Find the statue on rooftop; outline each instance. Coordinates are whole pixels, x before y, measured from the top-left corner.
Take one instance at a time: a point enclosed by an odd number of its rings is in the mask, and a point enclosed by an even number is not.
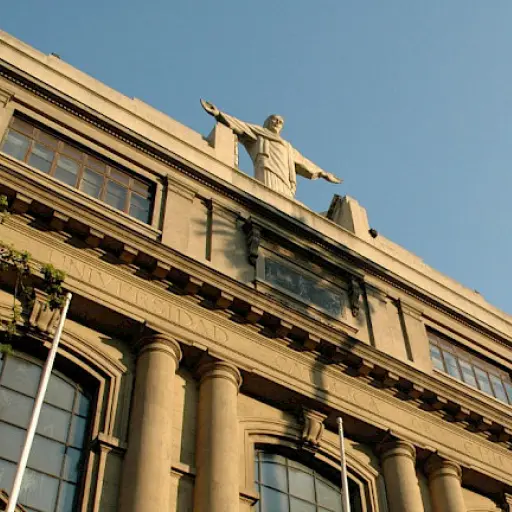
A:
[[[296,188],[296,175],[298,174],[309,179],[315,179],[322,178],[333,183],[341,183],[341,180],[334,175],[323,170],[300,154],[292,145],[279,136],[285,122],[280,115],[271,115],[267,118],[262,126],[242,121],[219,110],[216,106],[209,102],[201,100],[202,107],[219,122],[230,128],[237,136],[246,149],[253,162],[255,178],[273,190],[286,196],[294,198]]]

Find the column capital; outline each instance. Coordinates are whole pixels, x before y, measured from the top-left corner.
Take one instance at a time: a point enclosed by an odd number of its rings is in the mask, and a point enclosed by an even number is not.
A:
[[[377,450],[380,456],[382,461],[392,457],[407,457],[411,459],[415,464],[416,456],[416,449],[413,444],[403,440],[396,440],[387,442],[379,446]]]
[[[242,377],[237,367],[229,362],[221,361],[214,361],[212,362],[206,362],[199,365],[198,369],[198,373],[200,380],[200,384],[209,379],[220,378],[227,379],[235,385],[238,390],[242,383]]]
[[[157,334],[142,338],[136,344],[138,358],[145,352],[152,351],[158,351],[166,353],[175,359],[176,365],[178,365],[182,357],[182,352],[179,343],[173,338],[164,334]]]
[[[456,478],[460,481],[461,480],[462,472],[461,466],[457,463],[443,458],[436,454],[432,454],[427,460],[425,466],[425,470],[428,476],[431,481],[437,478],[442,477],[452,476]]]

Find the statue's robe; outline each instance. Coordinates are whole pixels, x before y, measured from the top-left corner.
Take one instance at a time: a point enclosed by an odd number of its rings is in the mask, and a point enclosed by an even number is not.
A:
[[[313,163],[304,157],[287,142],[277,134],[262,126],[244,122],[220,111],[216,119],[233,130],[250,155],[254,165],[255,178],[273,190],[289,197],[294,197],[296,189],[296,174],[300,175],[310,179],[316,179],[322,170]]]

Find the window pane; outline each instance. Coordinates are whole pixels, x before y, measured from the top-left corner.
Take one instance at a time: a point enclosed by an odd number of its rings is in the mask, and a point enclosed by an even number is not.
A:
[[[74,496],[75,496],[76,486],[68,483],[63,483],[61,487],[57,512],[73,512]]]
[[[105,202],[106,202],[113,207],[124,211],[126,206],[127,193],[127,189],[120,185],[110,180],[107,185],[107,192],[105,196]]]
[[[16,464],[9,462],[0,459],[0,487],[7,490],[12,488],[13,480],[14,482],[14,477],[16,470]]]
[[[434,367],[440,370],[445,371],[444,365],[441,354],[440,349],[436,346],[431,344],[430,349],[431,359]]]
[[[38,388],[41,372],[41,368],[38,366],[25,360],[14,357],[8,357],[6,361],[6,366],[2,375],[2,385],[21,392],[30,396],[35,396]]]
[[[19,461],[21,451],[26,435],[26,431],[23,429],[11,426],[0,421],[0,457],[15,462]]]
[[[507,395],[506,394],[505,389],[501,380],[496,376],[492,374],[489,374],[493,390],[494,390],[494,396],[499,400],[503,402],[508,403]]]
[[[16,392],[4,388],[0,390],[0,420],[2,420],[26,428],[28,425],[34,401],[30,398],[24,396]]]
[[[512,386],[510,383],[506,382],[504,384],[508,397],[509,403],[511,403],[512,405]]]
[[[485,392],[492,395],[493,394],[488,377],[486,372],[477,367],[474,367],[475,372],[478,382],[480,389]]]
[[[63,411],[47,404],[44,404],[42,408],[40,417],[37,428],[37,433],[64,443],[66,442],[70,423],[71,414]]]
[[[261,512],[288,512],[289,510],[288,496],[280,492],[264,487],[262,487],[260,492],[261,500]]]
[[[54,152],[48,148],[38,143],[34,143],[30,156],[28,160],[28,164],[46,173],[50,171],[54,157]]]
[[[78,402],[77,407],[75,413],[80,415],[82,416],[86,416],[89,414],[90,402],[89,398],[88,398],[81,393],[79,393],[78,398]]]
[[[59,180],[71,186],[76,186],[78,173],[79,169],[79,164],[75,161],[64,156],[60,156],[55,170],[54,177]]]
[[[134,217],[143,222],[147,223],[149,219],[150,201],[148,198],[144,198],[134,193],[132,193],[130,201],[130,209],[129,211],[130,215]]]
[[[83,152],[76,148],[68,144],[64,143],[62,151],[65,155],[69,156],[78,161],[82,161],[83,157]]]
[[[141,182],[136,179],[134,179],[132,187],[132,189],[144,197],[147,197],[149,193],[149,186],[144,183]]]
[[[83,175],[82,180],[80,186],[80,190],[93,197],[98,198],[100,197],[101,189],[104,180],[103,176],[94,172],[89,169],[85,169]]]
[[[291,497],[290,500],[290,506],[291,504],[290,511],[293,512],[316,512],[316,508],[313,504]]]
[[[110,177],[118,182],[128,185],[129,183],[130,177],[126,174],[116,170],[116,169],[111,168],[110,173]]]
[[[86,165],[92,169],[101,173],[105,172],[106,167],[105,163],[98,159],[97,159],[90,155],[87,155],[86,161]]]
[[[18,118],[13,118],[12,123],[12,127],[30,136],[33,136],[34,127],[28,123]]]
[[[25,136],[11,130],[8,133],[5,139],[2,147],[2,151],[19,160],[24,160],[28,149],[30,144],[30,140]]]
[[[472,366],[466,361],[462,360],[459,360],[460,367],[462,371],[463,380],[468,384],[476,388],[478,387],[476,379],[473,370]]]
[[[73,416],[72,425],[72,429],[70,438],[69,443],[73,446],[80,448],[83,446],[85,433],[86,429],[86,419],[79,416]]]
[[[64,459],[65,446],[59,443],[44,438],[36,434],[28,462],[28,466],[33,469],[52,474],[53,475],[59,477],[61,472]]]
[[[461,376],[457,365],[457,361],[456,359],[452,354],[448,352],[443,353],[447,369],[448,374],[460,380],[461,380]]]
[[[20,502],[27,505],[44,511],[53,512],[56,502],[58,486],[58,480],[54,478],[47,476],[29,469],[27,469],[22,482],[20,496]]]
[[[45,397],[45,402],[49,403],[72,412],[74,402],[75,392],[75,388],[59,377],[52,373],[50,379]]]
[[[81,458],[81,451],[72,448],[68,448],[65,457],[64,472],[63,470],[62,478],[69,480],[76,483],[78,479],[79,475]]]
[[[317,496],[317,500],[318,504],[330,510],[337,512],[342,512],[341,503],[341,494],[339,490],[333,488],[317,478],[316,484]]]
[[[314,481],[313,476],[298,470],[291,468],[289,470],[289,493],[297,497],[302,498],[314,502],[315,498]]]
[[[57,149],[58,145],[58,140],[53,136],[45,132],[39,131],[38,140],[45,144],[47,146],[55,150]]]
[[[286,467],[279,464],[270,463],[266,462],[261,462],[261,481],[265,484],[284,491],[286,492],[287,488]]]

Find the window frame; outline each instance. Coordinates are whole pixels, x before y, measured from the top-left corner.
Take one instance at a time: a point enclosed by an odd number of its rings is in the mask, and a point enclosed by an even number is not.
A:
[[[109,159],[52,128],[17,112],[12,115],[0,142],[0,148],[5,144],[10,134],[14,133],[21,137],[28,142],[23,155],[18,157],[2,151],[2,153],[50,177],[93,200],[114,209],[147,226],[152,226],[155,213],[155,204],[156,188],[154,182],[131,171],[124,166],[114,163]],[[39,166],[31,164],[31,159],[38,157],[36,150],[48,152],[52,157],[47,170],[43,169]],[[88,194],[83,187],[88,183],[87,174],[94,174],[100,183],[97,194]],[[122,207],[115,206],[108,198],[116,187],[122,190],[124,195]],[[137,209],[137,197],[147,204],[147,216],[146,220],[132,213],[132,209]],[[62,165],[65,161],[74,166],[76,173],[70,173],[73,183],[57,176],[58,172],[67,172]]]
[[[474,353],[469,349],[460,345],[456,341],[445,335],[432,329],[427,329],[427,334],[429,345],[430,360],[433,363],[432,352],[432,347],[435,346],[440,353],[443,369],[433,365],[433,370],[449,377],[497,401],[501,404],[508,406],[512,406],[512,377],[509,372],[486,360],[486,358]],[[498,397],[491,376],[494,377],[500,381],[508,401],[504,401]],[[454,359],[459,376],[452,375],[448,370],[448,366],[446,360],[446,354],[450,354],[450,357]],[[467,364],[471,369],[471,374],[476,385],[469,383],[464,377],[465,374],[462,367],[461,362]],[[482,386],[477,373],[477,369],[482,372],[486,376],[491,392],[486,391]]]
[[[85,396],[89,402],[85,427],[83,431],[83,440],[80,449],[80,460],[76,482],[74,482],[64,475],[66,460],[64,453],[60,467],[59,476],[39,468],[35,469],[27,465],[27,469],[58,481],[56,500],[54,510],[57,510],[63,486],[67,483],[71,483],[75,488],[73,499],[73,510],[78,510],[82,501],[88,470],[91,446],[91,439],[97,402],[97,395],[96,390],[89,389],[78,380],[74,380],[67,375],[68,372],[63,372],[58,369],[54,369],[51,374],[62,380],[73,388],[73,405],[71,410],[64,409],[59,405],[49,402],[45,399],[44,403],[55,409],[61,410],[69,414],[69,424],[67,428],[66,441],[61,441],[38,431],[36,435],[41,438],[65,447],[65,454],[70,449],[77,449],[72,442],[72,434],[75,415],[79,418],[85,418],[82,414],[75,413],[80,395]],[[5,369],[5,358],[13,358],[28,362],[43,371],[45,362],[42,358],[18,349],[15,354],[0,354],[0,383]],[[7,385],[3,388],[35,401],[35,396],[28,395],[25,391],[14,390]],[[0,422],[11,427],[21,430],[26,433],[28,427],[23,427],[6,420],[1,420]],[[30,506],[24,505],[24,509],[37,510]],[[11,459],[1,459],[16,465]],[[36,389],[39,383],[38,379]]]
[[[328,512],[332,510],[323,506],[317,502],[317,493],[316,486],[318,481],[339,491],[341,501],[341,491],[339,479],[339,470],[332,467],[318,460],[306,457],[303,453],[292,450],[282,445],[255,445],[253,453],[253,466],[258,465],[258,475],[254,470],[254,485],[260,497],[251,510],[258,512],[261,510],[261,489],[263,487],[280,492],[288,497],[289,508],[291,505],[291,497],[315,507],[315,511],[323,511]],[[262,462],[266,462],[260,457],[265,454],[286,458],[286,464],[274,462],[268,462],[271,464],[277,464],[286,468],[287,491],[284,491],[272,486],[267,482],[263,482],[259,477]],[[290,468],[302,471],[300,467],[298,469],[294,464],[304,467],[305,473],[309,473],[313,478],[315,493],[315,501],[314,503],[304,498],[298,497],[290,492],[290,484],[289,480]],[[358,506],[360,511],[364,511],[364,500],[361,494],[363,492],[359,482],[349,477],[349,485],[358,490]],[[289,509],[282,512],[289,512],[290,508]]]

